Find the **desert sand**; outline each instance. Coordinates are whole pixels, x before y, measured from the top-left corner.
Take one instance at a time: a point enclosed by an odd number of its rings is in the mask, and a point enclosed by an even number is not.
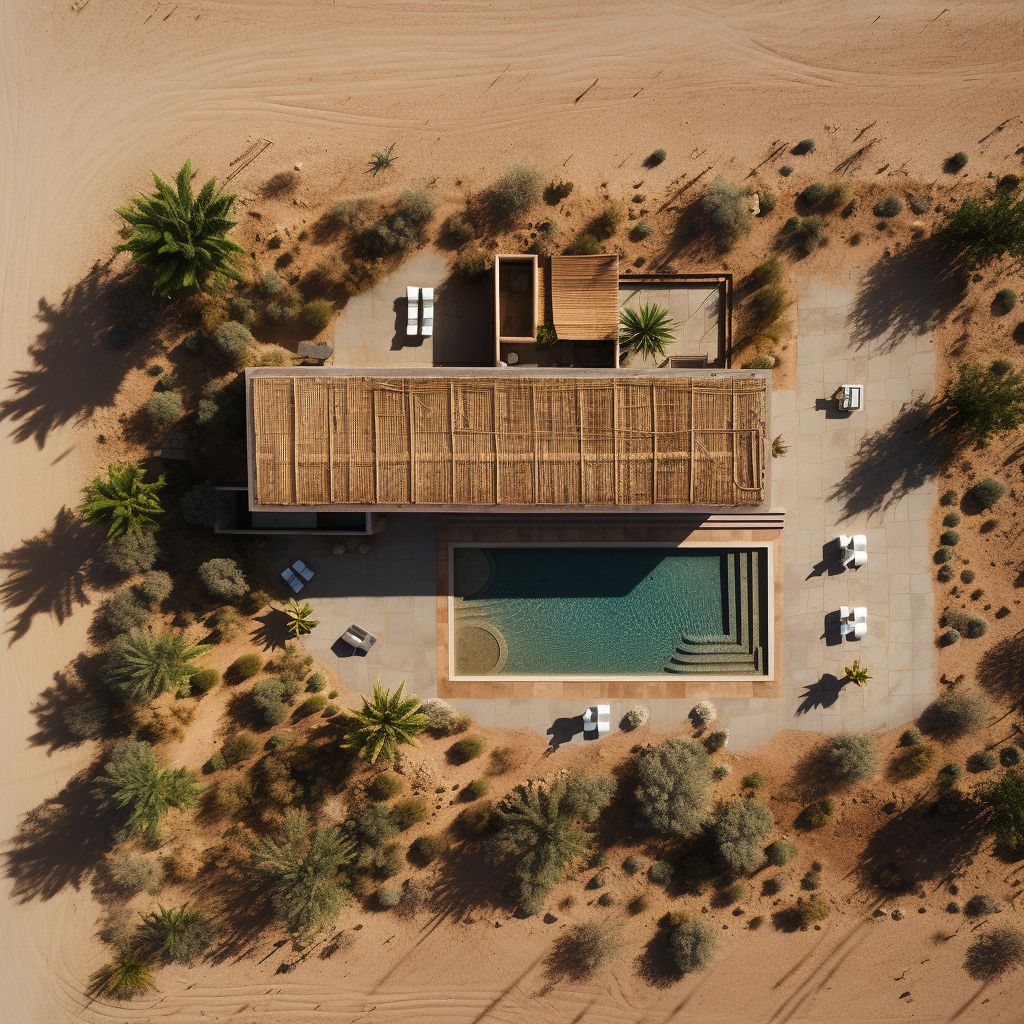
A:
[[[253,140],[268,139],[273,145],[232,183],[241,190],[299,161],[304,175],[348,181],[353,192],[385,187],[361,173],[370,151],[395,141],[400,158],[386,188],[435,182],[443,196],[483,185],[512,160],[533,162],[545,175],[569,175],[581,186],[619,188],[647,173],[647,189],[666,198],[702,171],[742,178],[781,144],[813,135],[819,143],[808,166],[823,176],[867,141],[878,140],[852,173],[867,179],[896,172],[935,181],[949,153],[971,147],[970,179],[1020,169],[1022,82],[1019,3],[899,2],[688,4],[469,2],[376,3],[81,0],[36,6],[8,1],[3,8],[2,169],[0,176],[0,342],[2,498],[3,602],[8,637],[0,667],[3,694],[0,836],[6,845],[26,813],[57,794],[91,762],[88,746],[47,753],[32,707],[55,673],[85,646],[91,593],[79,569],[94,540],[59,517],[102,460],[91,419],[111,410],[119,384],[100,333],[112,320],[86,277],[94,261],[106,261],[119,224],[113,208],[148,183],[150,168],[171,175],[189,155],[202,175],[225,176]],[[67,827],[61,843],[20,868],[20,888],[5,876],[0,911],[3,957],[0,1018],[32,1024],[106,1020],[371,1021],[761,1021],[1018,1020],[1012,982],[983,986],[967,981],[955,953],[933,943],[935,916],[914,916],[898,931],[872,923],[863,905],[804,935],[763,932],[725,943],[718,968],[665,989],[646,987],[627,960],[587,985],[547,984],[541,964],[550,938],[539,921],[496,930],[441,920],[415,924],[411,943],[389,942],[390,921],[371,922],[350,956],[311,962],[281,978],[254,961],[161,974],[162,992],[144,1007],[93,1002],[83,993],[105,953],[94,933],[97,911],[81,866],[89,855],[73,817],[53,812]],[[641,160],[658,145],[671,156],[656,172],[641,172]]]

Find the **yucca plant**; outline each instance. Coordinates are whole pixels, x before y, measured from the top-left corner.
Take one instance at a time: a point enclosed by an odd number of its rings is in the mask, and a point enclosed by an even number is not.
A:
[[[271,888],[277,916],[295,933],[307,935],[334,924],[346,895],[337,879],[338,869],[354,861],[357,846],[353,840],[343,838],[339,826],[311,828],[308,813],[304,810],[293,809],[286,812],[279,833],[256,840],[250,846],[250,856],[254,870]]]
[[[136,628],[114,639],[108,649],[108,662],[105,679],[106,683],[122,700],[138,702],[150,701],[164,691],[173,691],[180,696],[188,696],[191,676],[200,670],[194,661],[211,650],[211,645],[190,645],[183,632],[172,630],[157,634],[148,628]]]
[[[852,682],[861,687],[865,685],[872,677],[861,667],[858,659],[854,661],[852,665],[845,667],[844,682]]]
[[[638,310],[628,309],[623,310],[620,317],[619,343],[623,354],[644,358],[659,359],[663,357],[667,346],[672,342],[678,325],[669,318],[668,309],[654,304],[642,304]]]
[[[128,463],[120,465],[109,465],[106,481],[97,476],[83,490],[86,500],[78,509],[88,522],[96,524],[108,523],[108,537],[115,537],[149,528],[164,511],[157,494],[164,485],[164,476],[151,483],[145,483],[145,470],[137,464]]]
[[[194,807],[202,790],[194,773],[186,768],[160,770],[153,750],[149,743],[133,740],[121,740],[114,747],[102,773],[97,778],[93,793],[101,808],[112,807],[129,810],[126,832],[129,836],[144,832],[151,841],[159,840],[159,824],[171,808],[183,810]]]
[[[352,748],[373,764],[380,756],[389,761],[393,758],[398,747],[402,745],[418,745],[415,736],[429,725],[427,717],[418,711],[421,702],[415,694],[403,700],[404,679],[393,695],[377,680],[374,685],[374,693],[372,703],[363,695],[363,707],[353,715],[360,725],[344,740],[344,745]]]
[[[165,296],[183,288],[206,290],[216,276],[238,280],[237,258],[245,252],[240,245],[226,238],[226,233],[237,224],[231,214],[236,195],[221,191],[213,177],[205,183],[198,195],[193,195],[191,161],[187,159],[176,177],[176,189],[172,188],[153,172],[157,193],[146,196],[141,195],[132,200],[130,206],[117,208],[116,212],[131,226],[131,234],[113,251],[131,253],[132,263],[154,267],[156,274],[152,290],[155,295]]]
[[[162,906],[144,917],[144,930],[153,945],[169,960],[191,965],[199,958],[212,941],[212,926],[206,914],[186,904],[181,907],[166,909]]]
[[[785,442],[782,433],[773,438],[771,446],[771,454],[773,458],[786,457],[791,446]]]
[[[313,610],[312,606],[307,602],[301,605],[293,598],[286,604],[284,609],[288,619],[287,629],[296,638],[309,633],[320,623],[312,618]]]
[[[396,143],[392,143],[385,149],[381,151],[375,151],[372,155],[367,172],[375,177],[381,171],[390,167],[398,158],[394,153]]]
[[[115,999],[129,999],[157,990],[152,968],[148,959],[136,946],[128,945],[119,948],[112,963],[100,973],[100,989]]]

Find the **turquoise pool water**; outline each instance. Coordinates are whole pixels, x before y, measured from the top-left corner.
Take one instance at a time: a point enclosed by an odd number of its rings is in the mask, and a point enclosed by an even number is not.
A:
[[[480,630],[464,629],[482,621],[503,637],[508,656],[488,673],[507,676],[588,675],[663,676],[669,674],[755,675],[764,671],[765,623],[767,604],[767,556],[763,549],[624,547],[512,547],[454,548],[456,661],[460,636],[481,636]]]

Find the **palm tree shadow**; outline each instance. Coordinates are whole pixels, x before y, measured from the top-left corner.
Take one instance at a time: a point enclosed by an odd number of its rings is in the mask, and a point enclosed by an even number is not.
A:
[[[843,680],[838,679],[834,674],[825,673],[818,682],[808,685],[802,695],[795,714],[799,716],[819,707],[828,708],[836,703],[845,684]]]
[[[977,677],[980,685],[997,698],[1013,702],[1014,706],[1019,706],[1024,694],[1024,675],[1021,667],[1024,663],[1024,632],[1017,633],[998,641],[983,654],[979,664]]]
[[[251,635],[251,643],[267,651],[279,648],[284,649],[292,639],[287,630],[288,616],[281,610],[272,608],[255,620],[260,624]]]
[[[20,609],[9,628],[11,645],[27,633],[35,616],[39,614],[51,614],[62,624],[76,607],[90,603],[86,592],[99,542],[97,530],[64,506],[56,516],[54,524],[16,548],[0,555],[0,569],[7,574],[0,587],[0,604],[6,609]]]
[[[29,368],[15,371],[7,387],[12,396],[0,402],[0,418],[14,422],[13,437],[18,443],[32,439],[41,449],[52,431],[66,424],[81,424],[99,409],[111,407],[126,373],[133,367],[144,365],[151,346],[143,340],[148,331],[152,302],[144,275],[131,270],[114,271],[110,262],[94,264],[87,276],[66,291],[56,305],[41,297],[36,315],[42,327],[28,351],[33,363]],[[111,331],[116,327],[133,340],[129,348],[120,351],[111,344]]]

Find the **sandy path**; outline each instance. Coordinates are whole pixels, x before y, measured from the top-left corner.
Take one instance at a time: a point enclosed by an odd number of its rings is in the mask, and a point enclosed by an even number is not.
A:
[[[57,793],[89,759],[89,750],[33,746],[35,697],[82,646],[90,609],[81,607],[76,574],[88,542],[64,530],[43,547],[22,547],[52,525],[62,505],[74,503],[97,455],[86,419],[115,397],[118,364],[96,332],[110,319],[85,293],[62,306],[61,298],[107,250],[117,225],[111,208],[145,182],[149,167],[171,174],[188,154],[203,172],[223,174],[251,139],[264,136],[275,146],[235,183],[242,188],[299,159],[310,177],[327,171],[369,188],[360,171],[370,149],[397,140],[400,159],[389,186],[432,179],[454,196],[457,178],[478,186],[509,160],[525,159],[584,184],[621,188],[647,174],[651,192],[710,166],[739,177],[766,155],[775,140],[816,136],[819,150],[799,166],[823,174],[852,151],[861,128],[880,140],[859,172],[872,176],[883,163],[925,178],[936,177],[948,152],[971,150],[970,174],[1018,169],[1021,121],[977,144],[996,126],[1016,113],[1024,63],[1019,44],[1019,7],[1013,2],[931,4],[769,3],[650,5],[649,10],[618,0],[582,3],[478,2],[365,3],[92,1],[77,14],[65,3],[34,5],[3,4],[0,177],[0,381],[25,373],[4,395],[2,548],[24,557],[3,590],[8,624],[27,628],[0,661],[3,691],[0,835],[7,841],[26,812]],[[139,1020],[138,1012],[93,1006],[83,1018],[81,992],[102,951],[92,937],[95,907],[75,890],[83,878],[61,865],[78,838],[72,825],[58,819],[55,840],[19,876],[27,900],[2,903],[4,1019],[30,1022],[114,1018]],[[591,997],[610,1007],[607,1020],[633,1020],[647,1000],[668,1011],[687,998],[724,1020],[735,1001],[705,1002],[731,988],[730,971],[662,993],[645,993],[624,969],[621,991],[553,992],[544,1003],[553,1018],[570,1020]],[[228,971],[214,971],[188,993],[170,985],[157,1013],[196,1021],[203,1006],[245,1015],[267,984],[226,988]],[[506,969],[466,986],[450,1019],[471,1019],[491,1004],[491,1019],[511,1019],[540,985],[526,985]],[[426,983],[435,961],[387,996],[395,1020],[448,1015],[447,991]],[[256,1004],[275,1018],[301,1019],[314,994],[292,982]],[[330,993],[341,1018],[364,1005],[359,983],[335,979]],[[27,355],[42,326],[34,317],[41,298],[56,305],[42,353]],[[657,172],[642,172],[639,161],[657,145],[670,150],[670,160]],[[829,1013],[849,995],[825,987],[817,1012]]]

